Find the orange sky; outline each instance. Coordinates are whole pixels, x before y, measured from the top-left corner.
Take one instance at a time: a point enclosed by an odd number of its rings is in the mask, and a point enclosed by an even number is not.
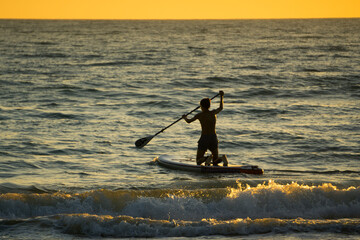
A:
[[[246,19],[289,18],[360,18],[360,0],[0,0],[0,18],[47,19]]]

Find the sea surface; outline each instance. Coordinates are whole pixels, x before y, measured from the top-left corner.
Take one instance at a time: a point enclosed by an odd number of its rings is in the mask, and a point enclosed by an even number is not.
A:
[[[360,239],[360,19],[312,19],[306,20],[151,21],[70,21],[0,20],[0,239],[44,239],[137,238],[211,239]],[[235,174],[201,174],[167,169],[157,165],[154,158],[165,153],[194,158],[200,133],[200,123],[178,122],[154,138],[142,150],[135,147],[136,140],[156,133],[196,107],[202,98],[215,96],[220,90],[225,91],[224,110],[218,115],[217,126],[220,153],[227,154],[230,164],[257,165],[265,170],[263,175]],[[212,100],[212,108],[218,108],[219,97]]]

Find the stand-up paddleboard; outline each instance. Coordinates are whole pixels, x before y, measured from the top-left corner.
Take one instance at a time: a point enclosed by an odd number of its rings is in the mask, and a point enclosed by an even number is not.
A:
[[[236,173],[259,174],[263,174],[263,170],[257,166],[245,165],[240,165],[218,166],[211,166],[197,165],[195,160],[174,155],[162,155],[154,159],[159,163],[159,165],[169,168],[179,170],[195,172],[208,173]]]

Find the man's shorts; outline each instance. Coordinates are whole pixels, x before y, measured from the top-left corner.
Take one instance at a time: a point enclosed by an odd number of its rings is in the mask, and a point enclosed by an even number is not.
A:
[[[218,141],[217,136],[216,134],[213,134],[209,135],[201,135],[201,136],[198,142],[198,149],[201,150],[205,151],[209,149],[211,151],[216,150],[218,147]]]

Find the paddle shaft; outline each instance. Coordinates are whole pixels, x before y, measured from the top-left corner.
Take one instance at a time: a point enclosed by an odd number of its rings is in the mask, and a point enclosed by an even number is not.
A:
[[[164,128],[158,132],[154,135],[152,136],[154,137],[159,134],[161,133],[170,127],[178,122],[184,118],[181,117],[174,122],[168,126]],[[189,115],[200,108],[200,106],[197,107],[188,113],[184,115],[187,115],[185,116]],[[217,94],[213,97],[210,99],[212,100],[221,94],[219,93]]]

